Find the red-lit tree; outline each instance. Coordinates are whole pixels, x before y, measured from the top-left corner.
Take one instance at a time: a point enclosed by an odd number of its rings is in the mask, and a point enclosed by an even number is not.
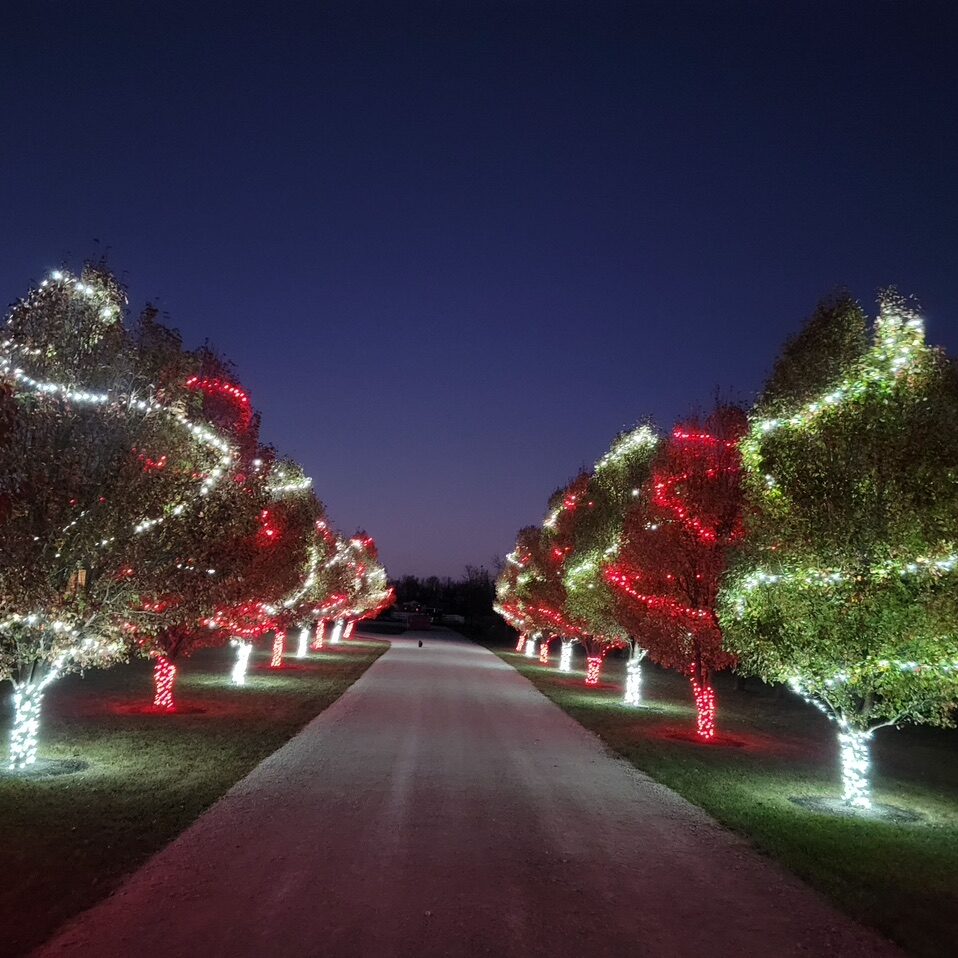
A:
[[[311,482],[296,463],[286,460],[274,464],[267,449],[256,458],[257,481],[265,483],[267,501],[258,515],[258,526],[249,547],[252,558],[243,576],[233,584],[206,623],[208,628],[229,639],[238,651],[231,675],[234,684],[244,685],[253,642],[271,631],[274,637],[271,666],[282,666],[287,629],[300,617],[304,600],[309,594],[315,581],[319,559],[315,546],[315,526],[324,520],[324,510],[311,491]]]
[[[735,406],[720,406],[703,422],[691,420],[677,426],[657,458],[652,474],[626,517],[619,557],[604,570],[608,581],[617,593],[619,619],[629,631],[642,635],[652,660],[689,676],[696,704],[698,736],[705,741],[713,738],[716,730],[716,705],[710,674],[734,665],[735,658],[725,650],[715,609],[720,580],[732,549],[743,535],[741,472],[739,442],[746,429],[745,414]]]
[[[395,601],[394,593],[388,584],[385,570],[379,561],[375,541],[362,530],[347,540],[341,540],[329,564],[330,578],[333,592],[323,605],[330,609],[329,599],[335,598],[335,623],[331,639],[333,643],[350,638],[357,622],[377,615]]]
[[[204,348],[194,353],[183,353],[179,341],[159,335],[148,320],[143,333],[145,354],[162,392],[172,402],[191,411],[215,435],[224,436],[230,451],[228,466],[218,467],[217,484],[210,488],[188,523],[159,525],[153,532],[151,547],[135,562],[136,575],[143,584],[140,603],[127,614],[127,631],[141,653],[154,659],[154,708],[166,711],[175,709],[174,686],[178,660],[200,647],[221,644],[228,637],[207,624],[218,608],[231,603],[256,560],[264,521],[270,502],[266,478],[267,467],[258,444],[259,417],[253,413],[246,393],[236,381],[228,364]],[[196,469],[198,479],[211,478],[200,468]]]

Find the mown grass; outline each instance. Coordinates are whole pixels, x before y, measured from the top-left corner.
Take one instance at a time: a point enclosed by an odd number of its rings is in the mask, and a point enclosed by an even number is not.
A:
[[[793,695],[753,683],[738,691],[731,676],[717,677],[720,735],[717,744],[703,745],[693,740],[694,710],[688,684],[682,677],[647,664],[644,668],[644,708],[623,707],[624,661],[607,659],[600,687],[586,689],[581,660],[576,660],[577,671],[563,675],[556,670],[557,653],[547,668],[514,653],[494,649],[546,695],[635,766],[696,804],[829,896],[844,911],[879,930],[921,958],[953,954],[958,936],[958,733],[949,730],[887,729],[876,733],[872,754],[876,801],[921,814],[920,822],[903,824],[812,812],[793,803],[792,798],[836,797],[840,794],[835,728],[825,717]]]
[[[76,774],[33,780],[0,779],[0,955],[20,955],[46,939],[63,921],[107,895],[125,875],[178,834],[240,778],[340,696],[388,646],[381,641],[355,640],[275,671],[268,669],[266,652],[251,661],[250,683],[242,689],[229,685],[230,650],[206,650],[182,662],[175,692],[181,712],[170,715],[144,713],[137,708],[151,702],[150,663],[143,662],[66,678],[52,685],[44,698],[40,758],[85,761],[90,767]],[[4,757],[11,711],[8,684],[0,699],[0,752]]]

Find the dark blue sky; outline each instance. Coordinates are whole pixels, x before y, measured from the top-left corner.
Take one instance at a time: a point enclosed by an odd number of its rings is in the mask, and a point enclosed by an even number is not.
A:
[[[110,263],[128,280],[134,305],[158,301],[193,345],[208,337],[235,362],[264,417],[264,436],[303,462],[336,521],[348,532],[361,524],[376,537],[391,573],[453,574],[509,550],[517,527],[541,519],[552,489],[602,453],[617,430],[650,413],[663,424],[709,400],[717,386],[744,400],[759,386],[783,340],[830,289],[844,284],[871,309],[877,288],[894,283],[923,301],[931,340],[958,352],[958,20],[946,5],[899,3],[524,3],[318,3],[196,4],[35,1],[4,13],[0,43],[0,296],[11,302],[50,268],[110,249]]]

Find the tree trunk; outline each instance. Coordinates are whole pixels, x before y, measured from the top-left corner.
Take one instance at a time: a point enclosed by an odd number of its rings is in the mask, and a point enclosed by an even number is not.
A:
[[[310,637],[310,629],[308,624],[301,626],[299,637],[297,655],[297,659],[304,659],[307,657],[309,637]]]
[[[570,672],[572,668],[571,662],[572,656],[572,648],[573,644],[571,640],[563,639],[561,645],[559,667],[560,672]]]
[[[153,673],[154,690],[153,707],[167,711],[175,711],[174,694],[174,686],[177,669],[173,662],[166,655],[159,655],[156,660]]]
[[[350,639],[353,633],[355,626],[355,620],[350,620],[346,626],[343,633],[343,639],[346,640]]]
[[[540,644],[539,653],[539,660],[540,664],[547,665],[549,662],[549,643],[548,639],[543,639]]]
[[[535,658],[537,641],[537,636],[535,635],[526,639],[524,655],[528,658]]]
[[[236,659],[231,672],[231,678],[232,684],[239,686],[245,686],[249,660],[254,643],[238,638],[231,639],[231,644],[235,646],[237,651]]]
[[[334,624],[330,640],[331,645],[340,643],[344,626],[343,620],[336,620]]]
[[[716,714],[717,710],[714,691],[705,677],[701,684],[694,676],[690,679],[692,686],[697,715],[697,734],[700,739],[707,741],[714,739],[716,732]]]
[[[318,651],[323,648],[326,636],[326,619],[321,619],[316,622],[313,642],[312,647],[313,651]]]
[[[640,706],[642,701],[641,690],[641,683],[642,675],[641,664],[647,652],[637,645],[633,645],[626,669],[626,679],[624,697],[624,704],[631,706]]]
[[[518,637],[517,643],[515,649],[516,652],[519,653],[523,652],[525,641],[525,635],[521,632]]]
[[[590,686],[594,686],[598,685],[602,662],[602,656],[587,656],[587,670],[585,684]]]
[[[272,668],[281,668],[283,664],[283,660],[285,648],[286,632],[282,629],[278,629],[274,632],[274,636],[270,666]]]
[[[841,755],[841,765],[844,802],[851,806],[864,809],[870,808],[872,804],[871,800],[869,774],[869,741],[871,737],[871,731],[860,731],[847,727],[838,733]]]
[[[16,771],[26,769],[36,761],[38,745],[38,737],[43,691],[46,683],[28,681],[21,683],[14,683],[13,705],[14,709],[14,720],[10,735],[10,749],[9,770]]]

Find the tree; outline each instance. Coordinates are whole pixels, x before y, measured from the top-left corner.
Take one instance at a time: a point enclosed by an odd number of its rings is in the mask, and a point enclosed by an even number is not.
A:
[[[617,614],[617,597],[611,584],[604,574],[604,568],[613,561],[621,546],[624,518],[636,494],[650,475],[651,464],[659,441],[650,425],[642,425],[617,437],[606,454],[597,462],[585,488],[586,507],[575,511],[572,525],[573,557],[565,566],[564,582],[567,594],[566,607],[573,618],[582,622],[593,635],[602,636],[608,644],[621,645],[630,649],[624,700],[628,705],[639,705],[641,700],[641,663],[646,653],[644,646],[622,624]]]
[[[363,531],[358,531],[346,544],[339,554],[340,558],[335,563],[343,569],[342,589],[347,597],[345,607],[340,613],[337,637],[349,638],[357,622],[374,617],[390,606],[395,600],[395,593],[388,583],[385,569],[379,561],[375,541]]]
[[[617,593],[619,618],[629,630],[642,634],[651,658],[661,665],[678,670],[690,678],[697,711],[697,734],[706,741],[715,737],[716,703],[709,676],[715,671],[732,666],[735,660],[724,648],[715,608],[720,583],[731,549],[742,539],[740,461],[738,446],[746,424],[744,413],[734,406],[720,406],[703,422],[692,419],[678,425],[656,458],[651,477],[639,491],[627,515],[619,555],[604,569],[607,580]]]
[[[272,453],[258,445],[259,417],[253,413],[248,394],[234,378],[230,365],[205,347],[191,353],[183,351],[178,340],[157,336],[149,316],[141,337],[148,345],[143,356],[165,394],[190,411],[210,434],[222,437],[230,453],[217,478],[222,479],[208,489],[186,523],[162,526],[156,530],[149,550],[139,557],[134,567],[140,587],[140,602],[127,612],[126,628],[138,651],[154,660],[154,709],[175,711],[174,689],[179,660],[201,647],[221,644],[227,639],[221,631],[210,627],[211,618],[241,590],[264,544],[263,527],[268,522],[270,497],[266,476],[272,463]],[[193,475],[209,478],[201,463],[193,464]]]
[[[748,541],[722,594],[721,620],[742,669],[771,681],[784,681],[838,724],[845,803],[862,809],[870,806],[869,741],[876,728],[909,722],[949,725],[958,695],[958,639],[953,574],[958,563],[958,385],[954,369],[940,352],[925,345],[922,319],[897,293],[884,294],[869,342],[863,311],[846,298],[824,304],[801,335],[787,345],[752,416],[749,433],[742,446],[748,501]]]
[[[14,682],[15,718],[11,742],[11,767],[24,768],[36,760],[41,697],[51,682],[67,672],[117,661],[128,654],[129,612],[140,605],[146,563],[166,536],[194,525],[200,504],[223,485],[234,453],[228,440],[191,416],[182,396],[153,381],[148,359],[152,345],[134,335],[125,322],[126,296],[121,286],[102,268],[87,267],[79,278],[58,270],[12,309],[0,350],[0,390],[4,396],[0,461],[0,676]],[[151,320],[152,330],[160,338],[161,327]],[[175,333],[165,331],[166,341],[176,341]]]
[[[270,450],[261,450],[256,459],[255,478],[265,485],[267,500],[259,513],[257,530],[248,549],[250,560],[243,573],[226,592],[205,625],[228,638],[238,651],[231,675],[234,684],[245,685],[247,668],[254,641],[270,631],[274,636],[271,667],[282,667],[287,631],[294,622],[302,618],[304,605],[309,601],[317,575],[319,556],[315,540],[317,523],[325,522],[325,509],[311,491],[311,482],[299,465],[289,459],[273,462]]]

